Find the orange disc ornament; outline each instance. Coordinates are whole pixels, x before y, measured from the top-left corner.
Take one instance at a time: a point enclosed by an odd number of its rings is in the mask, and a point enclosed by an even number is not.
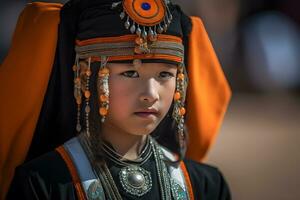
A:
[[[163,0],[123,0],[123,5],[124,9],[131,19],[136,23],[140,25],[147,26],[153,26],[158,24],[162,21],[166,14],[166,7]]]
[[[124,24],[125,28],[129,30],[132,34],[136,34],[140,37],[142,37],[147,43],[148,39],[152,42],[155,42],[157,39],[158,33],[166,32],[173,18],[173,17],[167,3],[163,0],[123,0],[122,4],[123,6],[123,10],[120,14],[120,18],[125,21]],[[136,42],[139,43],[141,42]]]

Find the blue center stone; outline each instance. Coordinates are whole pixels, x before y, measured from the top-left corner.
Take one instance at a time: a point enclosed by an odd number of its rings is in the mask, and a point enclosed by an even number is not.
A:
[[[151,5],[149,3],[145,2],[143,3],[142,3],[141,7],[142,9],[147,11],[147,10],[151,9]]]

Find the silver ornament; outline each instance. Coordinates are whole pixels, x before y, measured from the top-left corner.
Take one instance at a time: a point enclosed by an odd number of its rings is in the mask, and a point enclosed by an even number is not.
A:
[[[160,33],[160,35],[163,31],[163,29],[160,23],[157,29],[158,33]]]
[[[142,32],[139,26],[138,27],[136,30],[136,34],[139,36],[141,36],[141,32]]]
[[[151,37],[153,37],[154,33],[152,29],[151,30],[151,26],[148,31],[148,35]]]
[[[123,20],[125,17],[125,12],[121,12],[120,14],[120,18]]]
[[[130,31],[133,35],[134,32],[135,34],[136,28],[135,24],[133,24],[130,29]]]
[[[145,28],[142,33],[142,36],[144,39],[147,38],[147,31],[146,33]]]

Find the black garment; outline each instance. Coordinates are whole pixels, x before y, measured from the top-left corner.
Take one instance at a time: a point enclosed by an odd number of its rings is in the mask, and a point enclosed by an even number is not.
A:
[[[38,199],[73,200],[77,199],[76,191],[73,185],[70,173],[64,161],[55,150],[40,157],[18,167],[17,167],[14,178],[7,197],[8,200],[23,199],[33,200]],[[184,160],[189,173],[193,189],[195,200],[231,200],[229,189],[221,173],[216,168],[189,160]],[[120,193],[124,199],[132,199],[159,200],[160,198],[159,187],[157,177],[154,177],[152,172],[152,178],[153,183],[152,190],[140,198],[135,198],[125,193],[118,183],[117,183]],[[151,158],[143,165],[148,171],[155,172],[155,162]],[[119,180],[116,176],[117,169],[111,169],[115,167],[110,166],[110,169],[115,180]]]

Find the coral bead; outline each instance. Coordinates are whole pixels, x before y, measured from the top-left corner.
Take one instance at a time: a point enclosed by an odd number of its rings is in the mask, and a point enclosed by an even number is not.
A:
[[[91,76],[91,70],[87,70],[86,73],[87,76]]]
[[[186,111],[184,107],[182,107],[179,109],[179,113],[181,116],[185,115]]]
[[[80,105],[82,103],[82,99],[79,97],[80,98],[76,98],[76,103]]]
[[[109,69],[105,67],[106,68],[101,69],[99,72],[99,76],[102,76],[100,77],[105,76],[109,74]]]
[[[135,43],[139,45],[144,43],[144,39],[140,37],[138,37],[135,39]]]
[[[180,99],[181,97],[181,96],[180,92],[175,92],[174,97],[175,102],[176,101]]]
[[[84,95],[86,98],[90,98],[91,94],[90,91],[86,90],[84,93]]]
[[[179,73],[178,76],[178,77],[180,80],[184,80],[184,74],[183,73]]]
[[[108,101],[108,97],[105,95],[100,95],[100,100],[101,102],[105,102]]]
[[[99,109],[99,114],[102,116],[106,116],[108,112],[108,110],[106,108],[102,107]]]
[[[74,79],[74,83],[77,84],[79,84],[81,82],[80,77],[79,79],[78,77]]]
[[[74,70],[72,71],[76,71],[80,69],[79,68],[77,65],[73,65],[72,69]]]

